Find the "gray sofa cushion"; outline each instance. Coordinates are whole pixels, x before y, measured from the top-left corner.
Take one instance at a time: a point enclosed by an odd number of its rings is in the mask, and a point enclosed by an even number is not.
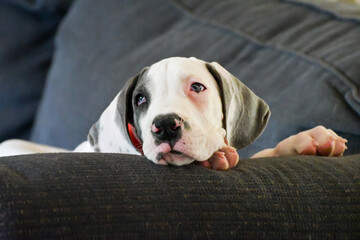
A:
[[[46,76],[51,60],[53,52],[53,40],[57,26],[65,12],[69,3],[68,1],[53,1],[49,2],[39,1],[0,1],[0,20],[1,24],[0,31],[0,136],[0,142],[9,138],[29,138],[38,105],[43,92]]]
[[[209,61],[217,61],[240,79],[269,104],[272,111],[272,116],[268,125],[262,136],[254,143],[240,152],[241,156],[246,157],[266,147],[272,147],[284,137],[320,124],[332,129],[349,140],[348,154],[360,152],[360,99],[358,90],[360,85],[360,47],[358,43],[360,36],[360,23],[355,19],[342,19],[312,6],[294,3],[294,1],[243,0],[235,1],[145,1],[136,3],[127,1],[106,0],[101,2],[78,0],[64,21],[58,34],[56,55],[49,76],[46,90],[36,122],[32,140],[71,149],[85,139],[89,128],[97,119],[128,78],[134,75],[144,67],[169,56],[194,56]]]
[[[297,156],[249,160],[242,160],[235,169],[227,171],[215,171],[193,165],[183,167],[159,166],[154,164],[142,157],[118,154],[91,154],[70,153],[66,154],[42,154],[0,158],[0,207],[0,239],[210,239],[360,239],[360,233],[360,154],[341,158],[329,158]]]
[[[359,1],[355,0],[354,1],[350,0],[337,0],[333,1],[329,0],[295,0],[293,1],[298,2],[301,4],[302,2],[307,4],[311,6],[311,4],[315,5],[319,7],[323,10],[328,11],[333,14],[342,18],[355,19],[360,19],[360,6]]]

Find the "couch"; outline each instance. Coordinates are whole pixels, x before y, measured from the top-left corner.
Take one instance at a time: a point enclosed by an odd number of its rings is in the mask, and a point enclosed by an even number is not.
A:
[[[89,129],[126,81],[144,67],[164,58],[172,56],[194,56],[207,61],[217,61],[240,79],[270,105],[272,115],[265,131],[254,143],[238,151],[241,159],[236,167],[228,171],[214,171],[194,165],[180,167],[155,165],[143,157],[124,154],[86,153],[62,153],[25,155],[0,158],[0,239],[360,239],[360,16],[326,4],[315,5],[308,1],[282,0],[243,0],[229,1],[173,0],[129,1],[125,0],[25,1],[19,0],[0,2],[0,22],[4,23],[0,29],[0,141],[10,138],[20,138],[73,150],[86,137]],[[324,125],[348,140],[348,149],[343,157],[289,156],[255,159],[248,159],[252,154],[267,147],[274,147],[276,143],[288,136],[318,125]]]

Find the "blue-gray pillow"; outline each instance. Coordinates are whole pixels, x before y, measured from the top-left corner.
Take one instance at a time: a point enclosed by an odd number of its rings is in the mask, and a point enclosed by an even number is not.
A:
[[[50,64],[53,52],[53,40],[57,26],[65,12],[69,3],[68,1],[54,1],[48,2],[40,1],[19,1],[1,1],[0,6],[0,107],[0,142],[9,138],[29,138],[30,133],[38,105],[41,97],[45,82],[47,72]]]

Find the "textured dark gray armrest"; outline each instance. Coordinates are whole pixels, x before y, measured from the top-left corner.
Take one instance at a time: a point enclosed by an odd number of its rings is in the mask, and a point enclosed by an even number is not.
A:
[[[337,158],[306,157],[302,156],[249,160],[241,160],[236,169],[228,171],[215,171],[192,165],[183,167],[157,166],[144,158],[130,155],[65,153],[66,154],[42,154],[0,158],[0,239],[86,238],[155,239],[206,239],[211,238],[236,239],[360,239],[360,155]]]

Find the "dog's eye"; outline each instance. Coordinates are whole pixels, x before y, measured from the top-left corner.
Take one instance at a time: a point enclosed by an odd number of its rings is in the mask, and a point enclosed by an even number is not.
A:
[[[190,88],[191,91],[196,91],[194,92],[198,93],[202,92],[206,90],[206,88],[203,84],[196,82],[192,84]]]
[[[138,106],[139,106],[144,103],[146,102],[146,100],[145,96],[141,95],[143,94],[140,94],[136,95],[135,101],[137,105]]]

